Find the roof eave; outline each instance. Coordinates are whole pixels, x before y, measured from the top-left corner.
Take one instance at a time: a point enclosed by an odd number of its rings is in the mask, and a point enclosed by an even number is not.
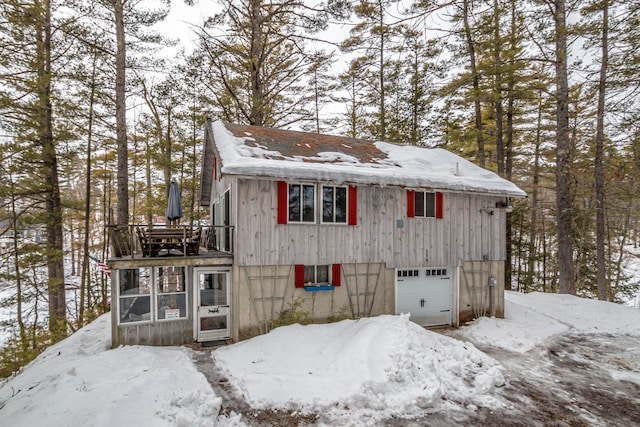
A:
[[[286,176],[271,175],[265,174],[261,175],[249,174],[231,171],[225,171],[223,166],[221,170],[221,177],[227,177],[239,179],[270,181],[274,181],[283,180],[290,181],[294,180],[337,184],[344,185],[367,185],[379,187],[386,187],[406,189],[427,189],[435,191],[443,191],[448,193],[461,194],[467,194],[471,193],[481,196],[510,197],[511,198],[524,199],[528,195],[523,191],[519,192],[499,189],[489,190],[481,190],[472,188],[466,189],[452,188],[445,185],[422,185],[418,186],[399,183],[385,183],[370,181],[363,179],[343,179],[339,180],[329,177],[322,177],[312,178],[300,176],[294,176],[290,174]]]

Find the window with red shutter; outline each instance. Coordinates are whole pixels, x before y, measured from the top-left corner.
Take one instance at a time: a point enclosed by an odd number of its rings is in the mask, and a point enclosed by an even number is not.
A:
[[[443,219],[443,193],[439,192],[427,192],[423,191],[407,190],[407,217],[418,217]]]

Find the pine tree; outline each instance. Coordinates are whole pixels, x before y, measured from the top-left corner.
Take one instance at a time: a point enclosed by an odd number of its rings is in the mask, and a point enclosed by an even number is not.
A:
[[[208,92],[213,104],[218,108],[220,117],[231,122],[241,122],[259,126],[287,126],[293,123],[313,120],[308,107],[313,98],[304,88],[303,83],[312,70],[312,56],[304,45],[304,39],[309,38],[306,34],[324,28],[326,16],[314,12],[295,0],[287,0],[277,3],[270,3],[263,0],[230,0],[222,2],[223,12],[211,18],[206,27],[200,31],[199,44],[200,52],[195,55],[205,55],[208,61]]]
[[[373,107],[374,118],[367,123],[367,136],[378,140],[387,140],[388,127],[387,120],[387,108],[388,96],[387,87],[391,69],[387,54],[394,44],[395,29],[387,20],[387,9],[397,2],[394,0],[362,0],[353,5],[353,12],[359,20],[350,31],[350,36],[342,44],[343,52],[355,52],[358,56],[351,62],[365,72],[359,77],[365,80],[368,89],[366,95],[368,99],[367,103]]]
[[[48,276],[49,320],[49,329],[55,341],[66,337],[66,308],[63,251],[63,217],[58,172],[58,162],[56,142],[54,135],[54,123],[52,99],[52,66],[53,48],[52,44],[53,26],[51,4],[49,0],[37,0],[30,2],[12,1],[3,3],[2,15],[6,23],[2,28],[4,42],[0,47],[0,56],[11,71],[3,77],[3,87],[0,104],[8,121],[4,124],[22,141],[29,142],[37,154],[32,158],[40,161],[41,181],[37,181],[44,196],[45,223],[47,232],[46,255]]]

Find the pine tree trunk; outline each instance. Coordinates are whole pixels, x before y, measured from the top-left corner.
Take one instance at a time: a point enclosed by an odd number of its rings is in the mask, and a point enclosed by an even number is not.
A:
[[[62,209],[59,186],[57,158],[53,136],[53,122],[51,98],[51,10],[49,0],[44,0],[42,7],[41,23],[38,27],[37,53],[38,69],[38,99],[39,138],[42,149],[45,189],[45,208],[47,215],[46,229],[47,233],[46,253],[48,276],[49,317],[49,328],[54,342],[61,340],[66,336],[66,308],[63,251],[63,232]]]
[[[84,309],[90,307],[89,300],[90,290],[88,284],[90,283],[89,272],[89,260],[87,256],[89,252],[89,247],[91,204],[91,170],[92,148],[93,128],[94,108],[96,84],[96,71],[97,53],[94,52],[90,85],[87,146],[85,172],[86,176],[85,189],[84,226],[82,265],[80,292],[80,301],[78,327],[81,328],[84,322]]]
[[[555,0],[554,18],[555,24],[556,59],[555,63],[556,79],[556,119],[557,123],[556,136],[556,187],[557,231],[559,282],[559,293],[576,294],[573,259],[573,239],[571,192],[571,148],[569,132],[568,91],[567,48],[567,35],[566,12],[564,0]]]
[[[115,65],[116,79],[115,84],[116,122],[117,162],[117,225],[127,225],[129,213],[128,174],[128,150],[126,120],[126,53],[124,19],[124,5],[127,0],[111,0],[114,10],[115,28],[117,48],[115,60]]]
[[[383,2],[379,0],[378,3],[378,22],[380,35],[379,58],[379,87],[380,91],[379,110],[379,131],[377,137],[384,142],[386,139],[386,109],[385,100],[386,96],[385,85],[385,42],[384,17],[385,11]]]
[[[604,158],[604,124],[605,102],[606,87],[607,81],[606,76],[608,65],[608,19],[609,5],[608,0],[603,0],[602,7],[602,56],[598,92],[596,135],[595,166],[596,216],[596,256],[598,300],[607,300],[607,291],[608,287],[606,271],[605,236],[605,182],[603,162]]]
[[[13,259],[14,276],[16,285],[16,314],[19,330],[20,342],[22,350],[26,350],[26,345],[27,341],[26,332],[23,316],[23,310],[22,306],[23,300],[22,281],[22,277],[20,259],[18,249],[19,245],[18,214],[16,203],[16,189],[11,171],[9,175],[11,192],[10,196],[11,204],[11,216],[13,237],[12,235],[13,253],[12,252]]]
[[[464,28],[467,44],[470,62],[470,67],[473,86],[473,97],[475,113],[475,125],[478,154],[478,163],[480,167],[485,167],[485,153],[482,117],[481,110],[479,83],[479,79],[476,62],[475,51],[475,46],[472,37],[468,14],[469,16],[469,0],[463,0],[463,18]]]
[[[149,141],[146,137],[144,141],[145,147],[145,178],[146,182],[145,195],[146,202],[144,212],[145,210],[147,224],[151,225],[153,222],[153,213],[151,208],[151,204],[153,199],[152,188],[151,163],[151,149],[149,143]]]
[[[542,116],[542,93],[539,93],[538,112],[536,132],[533,172],[533,182],[531,194],[530,219],[530,236],[528,246],[527,279],[525,283],[525,292],[533,290],[535,274],[535,259],[534,255],[536,247],[537,231],[538,195],[540,168],[540,152],[541,138]]]
[[[500,22],[500,12],[498,0],[493,0],[494,14],[493,13],[494,20],[494,73],[494,104],[496,116],[496,148],[497,154],[498,172],[500,176],[505,176],[505,150],[503,136],[503,115],[502,92],[502,74],[501,51]]]
[[[250,54],[251,68],[250,72],[251,80],[251,93],[252,99],[249,123],[256,126],[265,126],[264,101],[264,89],[262,81],[261,66],[261,61],[263,45],[262,24],[261,8],[262,4],[262,0],[250,0],[251,32],[251,39]]]

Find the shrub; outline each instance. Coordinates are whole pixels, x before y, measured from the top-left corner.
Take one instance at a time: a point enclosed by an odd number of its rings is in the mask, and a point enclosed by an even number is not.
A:
[[[295,324],[308,324],[312,322],[310,312],[301,310],[304,300],[299,298],[298,298],[288,304],[289,308],[284,310],[279,314],[278,318],[272,321],[273,328],[277,328],[277,327]]]
[[[352,319],[351,311],[350,307],[345,305],[346,306],[343,306],[339,309],[337,314],[333,316],[331,316],[327,319],[329,323],[333,323],[348,319]]]

